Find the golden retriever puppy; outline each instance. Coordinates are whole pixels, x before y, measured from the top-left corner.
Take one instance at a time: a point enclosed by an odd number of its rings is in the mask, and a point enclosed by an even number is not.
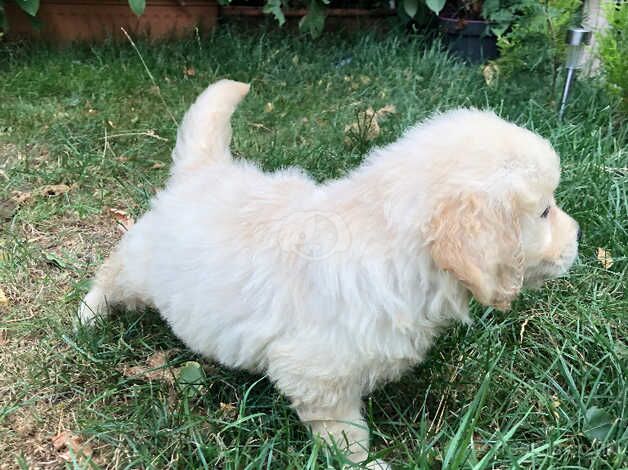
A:
[[[178,132],[170,178],[165,188],[155,196],[149,211],[129,230],[97,274],[93,286],[80,306],[79,315],[84,324],[107,314],[112,306],[156,308],[181,340],[195,352],[228,366],[266,374],[288,398],[301,419],[314,433],[344,448],[350,461],[363,462],[368,458],[369,432],[361,413],[362,397],[384,382],[393,380],[423,359],[437,335],[452,321],[469,322],[469,298],[505,311],[521,289],[564,274],[577,257],[578,224],[558,207],[553,195],[559,181],[559,158],[546,139],[484,111],[461,109],[443,113],[409,130],[395,143],[373,150],[362,165],[344,178],[319,185],[297,168],[266,173],[252,163],[232,159],[230,117],[250,85],[223,79],[206,89],[188,111]],[[372,461],[369,468],[387,468],[386,462]]]

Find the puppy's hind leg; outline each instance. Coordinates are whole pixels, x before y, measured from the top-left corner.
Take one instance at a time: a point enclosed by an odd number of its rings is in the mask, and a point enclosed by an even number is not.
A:
[[[137,308],[141,303],[136,295],[133,295],[131,286],[123,281],[122,274],[124,269],[123,256],[119,251],[115,251],[105,262],[98,271],[95,277],[90,290],[81,302],[78,311],[78,318],[81,324],[88,326],[92,325],[98,317],[104,318],[110,314],[112,308],[116,306],[124,306],[130,308]]]

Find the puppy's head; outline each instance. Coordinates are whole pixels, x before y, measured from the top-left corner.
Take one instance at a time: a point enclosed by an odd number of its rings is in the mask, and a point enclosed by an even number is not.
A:
[[[479,302],[505,311],[523,287],[539,287],[545,280],[565,274],[577,256],[579,225],[557,206],[554,195],[559,179],[559,159],[549,143],[534,133],[506,122],[491,113],[465,110],[446,113],[427,125],[447,137],[447,142],[435,146],[434,158],[429,162],[430,184],[434,198],[426,231],[430,252],[437,267],[450,272],[467,287]]]

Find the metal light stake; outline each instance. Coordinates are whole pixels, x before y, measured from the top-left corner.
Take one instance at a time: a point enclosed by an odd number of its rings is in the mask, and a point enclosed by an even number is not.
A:
[[[567,57],[566,64],[567,74],[563,91],[559,112],[559,119],[562,120],[565,110],[571,85],[575,75],[575,71],[583,66],[583,54],[586,45],[590,44],[592,35],[591,31],[581,27],[577,27],[568,29],[567,36]]]

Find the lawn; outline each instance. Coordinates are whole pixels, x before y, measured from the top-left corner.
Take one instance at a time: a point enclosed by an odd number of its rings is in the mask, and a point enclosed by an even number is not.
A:
[[[284,399],[267,380],[207,362],[186,350],[153,311],[140,316],[123,312],[91,330],[72,330],[75,311],[93,273],[123,232],[123,226],[146,209],[151,197],[165,180],[178,121],[193,98],[209,83],[223,76],[252,83],[252,91],[234,117],[234,151],[269,170],[298,164],[320,180],[339,177],[359,163],[370,147],[393,141],[409,126],[436,111],[459,106],[486,107],[549,138],[562,157],[563,175],[556,199],[583,228],[580,259],[569,277],[550,282],[540,291],[524,293],[507,314],[473,305],[474,324],[453,326],[434,346],[426,362],[366,399],[367,419],[373,430],[373,455],[390,461],[394,468],[550,468],[617,469],[626,467],[627,423],[626,281],[628,236],[627,159],[628,130],[596,82],[578,82],[565,122],[557,122],[551,76],[538,72],[498,78],[488,86],[478,66],[467,66],[447,57],[432,40],[396,35],[326,36],[317,41],[273,32],[255,33],[223,26],[213,37],[152,46],[142,43],[59,49],[0,44],[0,447],[0,468],[146,468],[309,469],[336,466],[341,456],[313,444]],[[378,136],[364,132],[365,111],[390,105],[396,110],[380,119]],[[200,382],[191,386],[182,376],[197,374]]]

